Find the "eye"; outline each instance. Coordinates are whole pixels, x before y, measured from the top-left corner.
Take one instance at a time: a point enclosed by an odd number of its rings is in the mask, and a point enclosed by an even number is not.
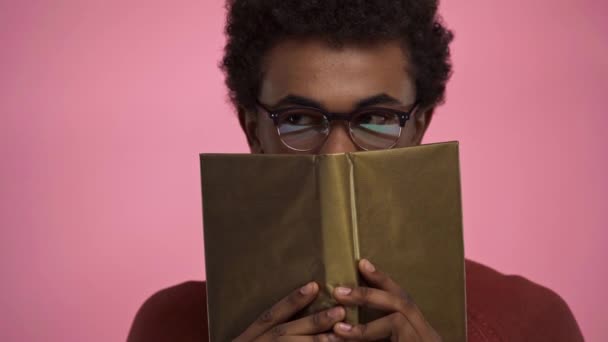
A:
[[[304,111],[297,111],[286,113],[282,121],[285,124],[297,126],[302,126],[323,125],[323,116],[319,113],[315,113],[317,112],[302,110]]]
[[[395,115],[389,112],[373,111],[375,112],[371,112],[365,113],[360,115],[357,121],[361,124],[368,125],[378,125],[393,124]]]
[[[307,125],[312,123],[312,121],[310,117],[306,115],[298,114],[290,114],[286,119],[287,122],[294,125]]]

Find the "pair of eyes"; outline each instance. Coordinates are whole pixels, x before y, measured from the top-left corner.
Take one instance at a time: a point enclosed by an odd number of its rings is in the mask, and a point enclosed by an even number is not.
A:
[[[282,124],[287,124],[297,126],[310,126],[323,125],[327,124],[327,119],[321,112],[301,110],[283,113],[281,116],[280,120]],[[391,111],[374,110],[357,113],[351,119],[352,124],[365,125],[383,125],[394,124],[399,122],[397,115]]]

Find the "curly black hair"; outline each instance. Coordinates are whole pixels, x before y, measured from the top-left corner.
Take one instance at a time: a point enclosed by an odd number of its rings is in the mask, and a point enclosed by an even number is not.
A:
[[[400,40],[413,67],[419,104],[424,107],[433,107],[443,102],[446,84],[452,73],[449,45],[453,38],[452,32],[445,27],[437,13],[438,0],[228,0],[226,4],[227,20],[225,31],[227,38],[224,57],[220,65],[225,74],[230,99],[235,106],[240,106],[249,111],[254,111],[263,75],[263,60],[266,52],[281,40],[292,38],[317,37],[337,46],[348,43]]]

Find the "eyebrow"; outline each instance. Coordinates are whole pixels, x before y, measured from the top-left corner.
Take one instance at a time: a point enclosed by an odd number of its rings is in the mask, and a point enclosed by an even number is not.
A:
[[[291,94],[284,97],[276,103],[275,107],[278,107],[286,105],[298,105],[317,108],[317,109],[326,110],[323,105],[319,102],[313,99],[297,95]],[[371,106],[383,104],[398,104],[402,105],[403,103],[397,99],[384,93],[381,93],[358,101],[355,105],[355,110]]]

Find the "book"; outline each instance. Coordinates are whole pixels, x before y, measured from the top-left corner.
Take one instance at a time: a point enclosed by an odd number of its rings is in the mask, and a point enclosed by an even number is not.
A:
[[[445,341],[466,341],[465,275],[458,142],[448,142],[396,149],[323,155],[200,154],[202,184],[204,236],[210,341],[229,341],[238,336],[266,310],[290,292],[313,280],[320,285],[320,295],[301,315],[310,314],[337,305],[331,294],[336,286],[365,286],[356,268],[359,258],[367,258],[396,281],[414,299],[424,316]],[[368,322],[384,314],[364,307],[346,307],[346,321],[350,323]]]

